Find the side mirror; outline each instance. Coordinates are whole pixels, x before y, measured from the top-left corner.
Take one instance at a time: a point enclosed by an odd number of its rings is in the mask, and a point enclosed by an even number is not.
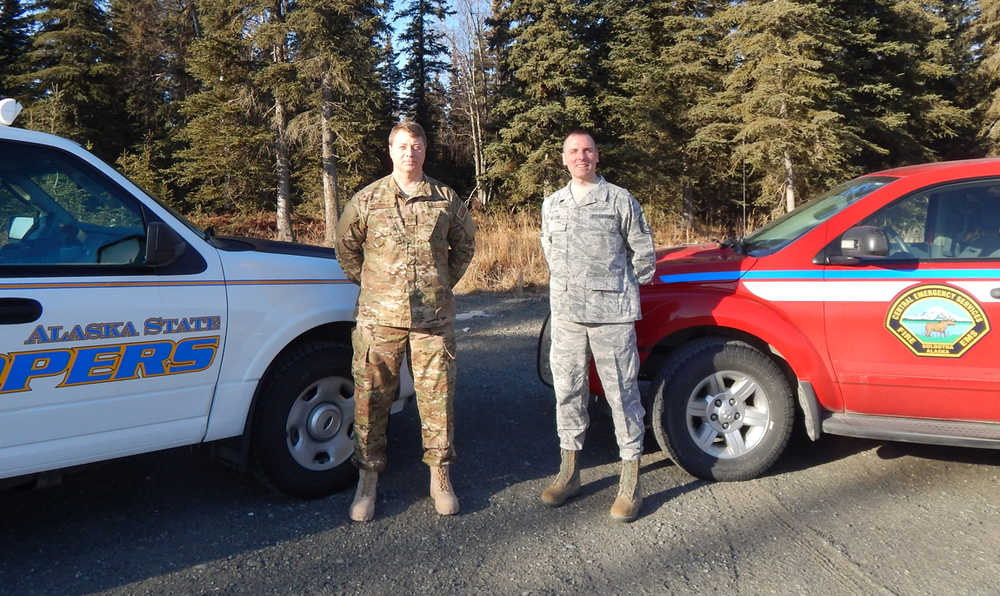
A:
[[[147,266],[160,267],[165,266],[174,262],[182,256],[188,246],[183,239],[167,225],[161,222],[149,222],[146,231],[146,247],[145,262]]]
[[[889,242],[888,237],[883,229],[875,226],[857,226],[847,230],[841,238],[840,243],[841,254],[846,257],[864,258],[869,257],[883,257],[889,255]]]
[[[8,232],[8,238],[16,240],[21,240],[31,229],[35,225],[35,220],[33,217],[25,216],[14,216],[11,220]]]

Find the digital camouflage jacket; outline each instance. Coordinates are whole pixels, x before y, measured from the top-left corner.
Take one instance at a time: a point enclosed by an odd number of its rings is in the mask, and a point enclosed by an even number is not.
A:
[[[637,285],[651,281],[655,270],[655,256],[652,232],[636,199],[626,190],[599,178],[598,184],[582,198],[574,201],[569,185],[548,196],[543,202],[541,242],[550,273],[550,306],[553,318],[584,323],[621,323],[641,319]]]

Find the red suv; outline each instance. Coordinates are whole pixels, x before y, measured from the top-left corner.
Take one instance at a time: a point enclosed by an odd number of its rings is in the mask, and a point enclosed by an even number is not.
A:
[[[641,288],[643,318],[636,325],[649,420],[657,440],[677,464],[696,477],[717,480],[743,480],[758,476],[772,465],[785,448],[796,416],[801,416],[808,436],[815,441],[822,433],[923,443],[1000,448],[1000,331],[994,333],[991,322],[1000,316],[1000,158],[909,166],[872,174],[844,183],[743,239],[660,250],[655,281]],[[599,381],[591,374],[593,392],[601,394]]]

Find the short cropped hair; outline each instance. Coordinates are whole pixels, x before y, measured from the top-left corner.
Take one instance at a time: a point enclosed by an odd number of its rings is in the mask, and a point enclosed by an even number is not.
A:
[[[402,121],[395,124],[390,131],[388,139],[389,145],[391,145],[397,133],[402,130],[408,133],[415,138],[421,139],[426,146],[427,142],[427,137],[423,128],[421,125],[413,121]]]
[[[573,129],[567,133],[564,139],[563,146],[563,150],[565,150],[566,144],[569,138],[575,135],[580,135],[589,137],[594,144],[595,148],[597,147],[596,139],[594,137],[587,129],[577,128]]]

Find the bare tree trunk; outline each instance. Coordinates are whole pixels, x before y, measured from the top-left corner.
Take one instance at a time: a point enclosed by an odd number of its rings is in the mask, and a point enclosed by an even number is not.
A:
[[[686,243],[690,243],[690,239],[694,224],[694,201],[692,184],[686,177],[683,182],[683,197]]]
[[[464,95],[465,105],[459,109],[468,119],[471,148],[477,184],[474,195],[481,204],[485,205],[489,199],[489,193],[481,183],[486,171],[486,164],[484,155],[485,139],[485,123],[488,119],[487,87],[486,83],[487,57],[484,50],[485,44],[485,22],[481,14],[466,0],[463,12],[462,37],[451,37],[453,63],[460,73],[454,82]]]
[[[782,153],[784,172],[783,189],[786,213],[794,210],[796,201],[795,188],[795,179],[793,165],[790,153],[787,148]],[[780,114],[782,118],[787,118],[787,105],[783,99],[780,108]]]
[[[289,241],[295,240],[291,219],[291,186],[290,179],[291,175],[287,134],[287,118],[284,105],[279,99],[275,104],[274,116],[277,189],[276,235],[278,240]]]
[[[786,212],[791,212],[796,207],[795,177],[792,160],[790,154],[786,148],[783,154],[784,176],[784,183],[783,183],[785,203]]]
[[[337,180],[336,155],[333,136],[330,126],[330,121],[333,117],[332,110],[333,92],[329,72],[323,76],[321,93],[322,97],[321,122],[322,148],[322,176],[325,224],[324,242],[329,246],[333,246],[335,242],[335,231],[337,220],[341,211]]]

